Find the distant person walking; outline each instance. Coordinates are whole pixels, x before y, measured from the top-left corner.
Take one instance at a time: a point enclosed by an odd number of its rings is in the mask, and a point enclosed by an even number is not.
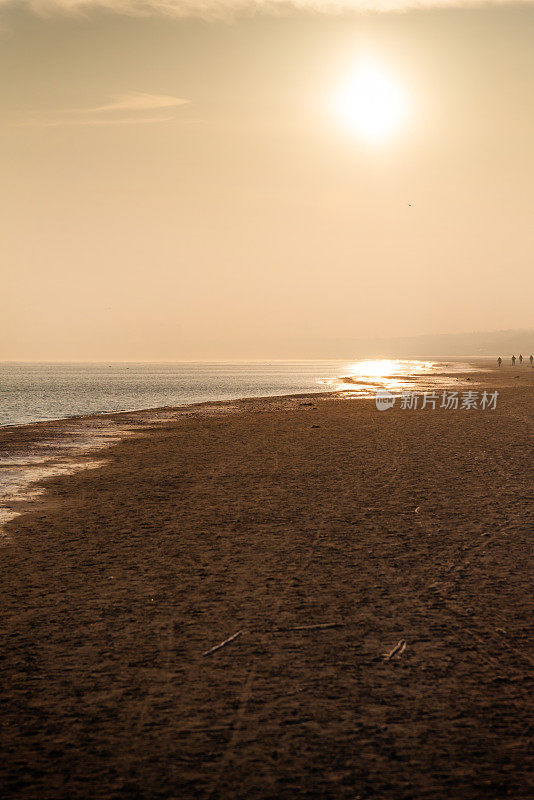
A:
[[[520,354],[519,359],[519,363],[522,364],[523,362],[523,358],[522,354]]]
[[[514,354],[511,359],[512,366],[515,366],[516,360],[516,358]]]
[[[498,357],[497,362],[499,367],[501,367],[502,361],[501,357]]]
[[[534,357],[531,353],[530,358],[530,363],[531,367],[533,366],[534,358]]]

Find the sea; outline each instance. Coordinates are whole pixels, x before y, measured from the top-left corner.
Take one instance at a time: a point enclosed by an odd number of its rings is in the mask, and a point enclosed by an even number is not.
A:
[[[219,363],[0,363],[0,426],[15,425],[68,418],[79,415],[158,408],[210,401],[230,400],[246,397],[276,396],[346,389],[353,394],[368,394],[383,386],[403,387],[403,378],[430,378],[432,374],[466,367],[465,363],[437,362],[418,360],[353,360]]]
[[[208,401],[325,391],[325,384],[319,381],[330,380],[343,373],[343,368],[349,362],[329,361],[289,362],[223,363],[4,363],[0,364],[0,425],[18,425],[32,422],[60,419],[79,415],[177,406]]]

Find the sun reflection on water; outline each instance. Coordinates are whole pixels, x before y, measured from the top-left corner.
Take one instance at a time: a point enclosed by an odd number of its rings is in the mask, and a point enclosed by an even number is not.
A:
[[[380,389],[386,389],[393,394],[439,386],[443,379],[442,375],[448,365],[439,362],[418,360],[382,359],[366,359],[353,362],[347,365],[346,374],[330,382],[331,387],[342,392],[347,396],[370,396]]]

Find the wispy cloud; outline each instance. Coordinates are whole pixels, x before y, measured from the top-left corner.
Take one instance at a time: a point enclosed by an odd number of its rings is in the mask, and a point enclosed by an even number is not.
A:
[[[188,100],[174,96],[166,95],[160,95],[136,92],[130,92],[114,97],[110,103],[94,107],[78,109],[78,113],[94,115],[99,114],[108,114],[124,112],[142,112],[153,111],[157,109],[168,109],[187,104]]]
[[[46,13],[51,11],[80,12],[92,9],[103,9],[122,14],[139,15],[156,14],[180,17],[192,16],[205,18],[222,17],[241,12],[252,12],[260,10],[275,12],[291,8],[326,13],[336,13],[366,11],[395,11],[428,7],[475,6],[520,2],[532,3],[534,0],[0,0],[0,6],[25,5],[38,13]]]
[[[144,124],[168,121],[175,118],[174,110],[178,107],[187,104],[188,100],[173,96],[134,92],[129,92],[112,98],[111,102],[102,105],[60,110],[27,120],[18,124],[27,127],[51,127],[93,125]]]

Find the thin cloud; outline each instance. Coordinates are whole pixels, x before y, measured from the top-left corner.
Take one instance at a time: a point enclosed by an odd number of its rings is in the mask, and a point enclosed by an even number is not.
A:
[[[321,13],[336,13],[366,11],[386,12],[431,7],[478,6],[519,2],[532,3],[534,0],[0,0],[0,6],[24,5],[41,14],[53,11],[74,12],[81,12],[93,9],[103,9],[121,14],[138,15],[156,14],[179,17],[223,18],[238,12],[252,12],[261,10],[273,12],[291,8]]]
[[[111,102],[102,105],[75,109],[63,110],[19,123],[23,127],[51,127],[92,125],[143,124],[163,122],[175,119],[175,115],[170,112],[180,106],[187,104],[188,100],[172,96],[132,92],[113,97]]]
[[[87,114],[106,114],[120,112],[139,112],[152,111],[156,109],[171,108],[187,104],[189,101],[185,99],[167,95],[162,95],[134,92],[131,92],[115,97],[111,103],[91,108],[79,109],[77,112]]]

